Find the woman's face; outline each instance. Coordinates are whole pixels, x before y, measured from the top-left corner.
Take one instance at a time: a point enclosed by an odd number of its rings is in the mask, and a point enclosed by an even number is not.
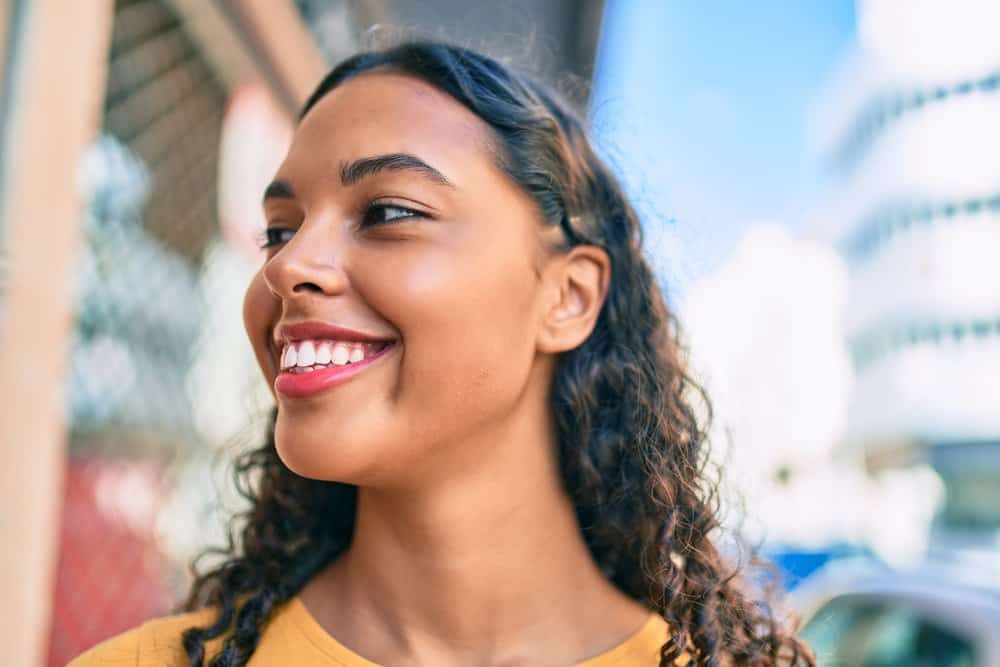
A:
[[[493,162],[487,127],[478,117],[447,95],[414,78],[385,72],[360,74],[327,94],[304,118],[264,200],[269,243],[266,262],[250,284],[244,304],[245,324],[259,363],[279,402],[276,439],[278,453],[289,468],[306,477],[361,483],[400,481],[421,469],[420,462],[437,461],[491,428],[501,429],[537,375],[536,336],[544,299],[540,276],[546,257],[537,207]]]

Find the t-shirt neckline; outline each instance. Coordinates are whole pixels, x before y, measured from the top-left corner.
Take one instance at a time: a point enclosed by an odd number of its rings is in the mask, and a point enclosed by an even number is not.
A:
[[[289,600],[288,616],[319,651],[346,667],[383,667],[352,651],[337,640],[325,630],[308,609],[300,597],[296,595]],[[620,658],[634,651],[634,647],[647,645],[653,642],[652,634],[657,632],[663,620],[653,612],[643,625],[618,645],[608,650],[574,665],[574,667],[613,667]]]

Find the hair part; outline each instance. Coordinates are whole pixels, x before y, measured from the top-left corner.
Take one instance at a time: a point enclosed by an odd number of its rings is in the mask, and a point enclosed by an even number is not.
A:
[[[496,139],[496,162],[537,204],[545,224],[562,228],[567,248],[590,243],[606,250],[612,267],[607,296],[591,335],[579,347],[561,354],[556,366],[551,407],[555,418],[561,479],[575,506],[580,528],[595,562],[618,589],[662,615],[673,633],[660,649],[660,665],[667,666],[687,651],[698,665],[815,665],[810,650],[785,628],[770,605],[753,597],[736,567],[721,556],[713,540],[719,530],[718,481],[707,468],[707,431],[711,413],[709,400],[685,370],[677,320],[669,310],[642,248],[642,227],[619,182],[593,150],[582,120],[548,88],[478,53],[438,42],[410,42],[385,50],[361,53],[343,61],[324,78],[303,108],[299,121],[333,88],[366,72],[391,71],[418,78],[446,93],[484,120]],[[233,521],[243,528],[238,540],[231,534],[224,563],[194,580],[185,609],[212,605],[220,610],[216,624],[184,632],[184,645],[192,665],[203,665],[206,641],[227,634],[222,650],[211,663],[218,666],[245,665],[259,641],[263,625],[276,607],[297,594],[309,579],[348,548],[353,531],[357,488],[348,484],[310,480],[296,475],[281,462],[274,447],[273,428],[265,445],[240,457],[235,471],[251,509]],[[705,416],[698,415],[698,402],[707,407]]]

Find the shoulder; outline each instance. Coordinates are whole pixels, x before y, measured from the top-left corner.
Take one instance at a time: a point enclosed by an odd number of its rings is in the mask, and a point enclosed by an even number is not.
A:
[[[68,667],[138,667],[170,665],[186,665],[188,661],[181,640],[182,633],[190,627],[207,625],[215,620],[217,611],[211,607],[193,612],[157,618],[100,643],[77,657],[69,663]],[[210,642],[208,648],[210,653],[216,647]]]
[[[662,617],[655,613],[650,615],[644,626],[624,642],[611,650],[576,665],[576,667],[622,667],[626,665],[651,665],[660,664],[660,651],[662,646],[673,634],[669,625]],[[672,663],[673,667],[690,667],[694,665],[693,657],[690,652],[685,652]]]

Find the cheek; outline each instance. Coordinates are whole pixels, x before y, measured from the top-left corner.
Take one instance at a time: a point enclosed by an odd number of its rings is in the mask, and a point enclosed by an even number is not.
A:
[[[258,272],[251,281],[244,298],[243,309],[244,326],[261,370],[270,383],[276,377],[276,371],[270,351],[269,334],[270,326],[280,317],[280,303],[271,293],[264,281],[262,273]]]
[[[381,273],[382,297],[376,308],[396,325],[403,336],[404,348],[400,394],[422,415],[448,413],[453,417],[467,418],[499,408],[521,392],[533,359],[535,339],[534,317],[537,286],[528,263],[507,260],[498,252],[474,253],[456,251],[449,253],[436,253],[389,266]]]

